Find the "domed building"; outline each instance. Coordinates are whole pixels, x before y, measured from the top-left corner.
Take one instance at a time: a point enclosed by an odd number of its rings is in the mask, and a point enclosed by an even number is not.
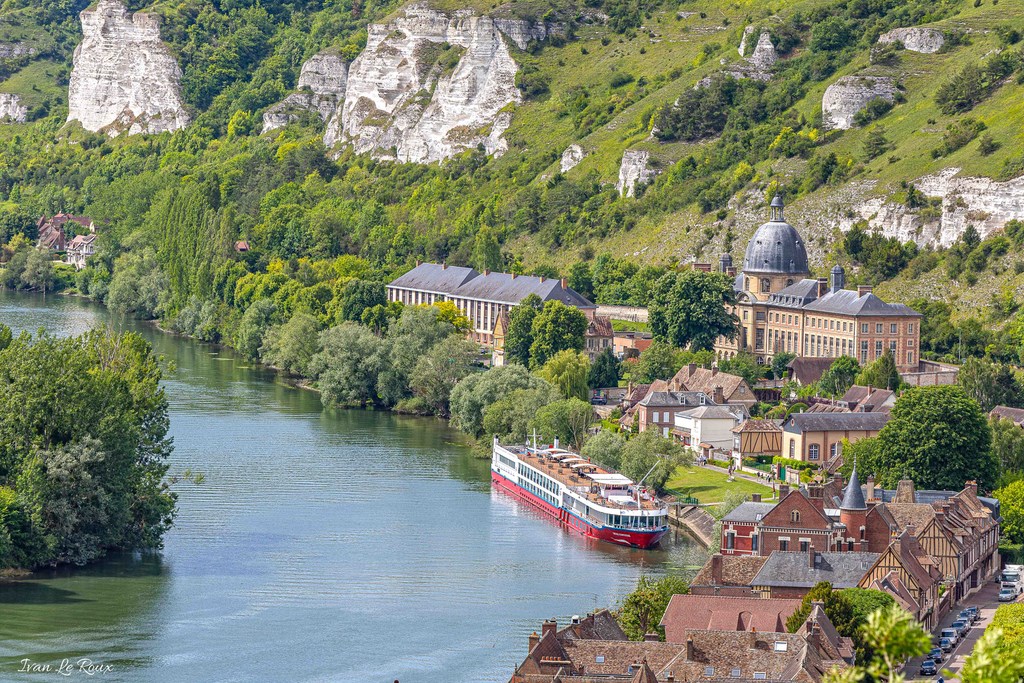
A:
[[[873,361],[887,352],[892,353],[900,372],[916,372],[919,364],[920,314],[905,305],[886,303],[872,293],[870,286],[860,286],[855,290],[845,289],[845,271],[838,263],[831,269],[829,278],[811,278],[805,243],[796,229],[784,220],[784,201],[778,195],[771,201],[769,220],[757,229],[747,246],[740,273],[735,277],[737,304],[734,311],[740,322],[736,339],[719,338],[716,349],[720,358],[730,358],[741,352],[751,353],[760,364],[769,364],[776,353],[791,353],[803,358],[833,359],[844,355],[854,357],[863,365]],[[731,256],[724,255],[720,261],[722,272],[733,273]]]

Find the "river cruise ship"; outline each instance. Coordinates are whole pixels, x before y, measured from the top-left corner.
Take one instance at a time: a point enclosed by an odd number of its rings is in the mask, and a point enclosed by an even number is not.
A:
[[[603,468],[572,452],[553,446],[502,445],[495,438],[492,455],[492,480],[493,484],[543,511],[571,530],[586,536],[617,544],[646,549],[656,545],[668,529],[668,511],[666,505],[644,488],[623,475]]]

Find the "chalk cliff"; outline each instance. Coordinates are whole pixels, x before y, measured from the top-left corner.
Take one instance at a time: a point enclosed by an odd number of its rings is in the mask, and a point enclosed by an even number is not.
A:
[[[944,36],[940,30],[922,27],[895,28],[883,34],[878,39],[878,43],[883,44],[899,42],[908,50],[921,53],[934,53],[939,51],[944,44]]]
[[[630,197],[634,196],[636,187],[650,182],[658,172],[649,168],[649,152],[641,150],[625,150],[621,162],[618,182],[616,187],[620,195]]]
[[[20,96],[14,94],[0,93],[0,123],[20,123],[25,122],[28,112],[27,108],[21,104]]]
[[[345,96],[348,76],[348,66],[340,56],[331,52],[326,51],[313,56],[303,64],[297,86],[298,92],[291,94],[282,101],[265,112],[263,118],[263,133],[288,125],[295,121],[302,112],[315,112],[325,124],[334,113]]]
[[[369,152],[377,158],[428,164],[481,145],[488,154],[498,156],[508,149],[503,134],[511,123],[512,108],[523,99],[514,81],[518,70],[505,38],[520,47],[547,36],[551,29],[525,21],[478,16],[467,10],[448,14],[413,4],[391,23],[369,25],[366,49],[350,64],[345,97],[328,122],[324,140],[328,148],[340,143],[350,143],[361,153]]]
[[[898,90],[890,77],[844,76],[828,87],[823,95],[822,109],[825,128],[847,130],[855,125],[854,116],[872,100],[880,97],[892,102]]]
[[[158,17],[140,12],[132,15],[118,0],[101,0],[94,9],[83,11],[80,15],[84,39],[75,50],[68,94],[69,121],[79,121],[88,131],[104,131],[113,136],[122,133],[154,133],[177,130],[187,125],[190,120],[180,94],[181,71],[173,56],[160,39]]]

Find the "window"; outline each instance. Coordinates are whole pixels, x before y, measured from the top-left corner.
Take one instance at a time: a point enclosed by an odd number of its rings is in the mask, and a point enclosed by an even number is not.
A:
[[[849,540],[847,544],[847,550],[849,551],[853,551],[854,549],[854,541],[850,540]]]
[[[779,547],[780,551],[788,551],[788,540],[780,540],[779,543]]]
[[[875,358],[877,359],[883,355],[882,347],[883,343],[880,339],[875,342]]]
[[[698,398],[700,406],[701,405],[705,405],[706,403],[706,395],[702,393],[701,393]]]
[[[907,323],[906,330],[907,328],[907,334],[910,335],[914,334],[914,324],[912,323]]]
[[[864,541],[866,533],[866,530],[864,526],[861,526],[859,529],[860,536],[860,540]]]
[[[704,675],[707,677],[712,677],[714,676],[714,672],[715,670],[713,666],[707,666],[704,670]]]
[[[911,339],[907,339],[906,342],[906,348],[910,349],[913,348],[913,340]]]
[[[784,641],[774,641],[774,652],[788,652],[788,643]]]
[[[883,332],[883,324],[881,323],[876,323],[875,328],[876,335],[877,334],[882,334]]]
[[[867,334],[868,332],[868,324],[866,323],[862,323],[861,326],[861,333],[863,334]]]
[[[861,365],[867,363],[868,359],[868,343],[865,339],[865,341],[861,341]]]
[[[908,351],[906,355],[907,359],[907,364],[910,365],[914,363],[914,352],[912,351]]]
[[[732,678],[739,678],[741,675],[741,669],[739,668],[733,668],[730,674]]]
[[[761,278],[761,293],[767,293],[771,291],[771,284],[770,279],[766,278]]]
[[[756,533],[751,535],[751,548],[754,552],[758,551],[759,547],[759,538]]]
[[[604,663],[605,661],[605,656],[603,655],[596,655],[595,658],[595,662],[599,664]]]
[[[766,677],[766,672],[754,672],[753,677],[754,680],[766,680],[767,676]]]
[[[800,512],[795,510],[791,512],[791,522],[798,523],[800,520]]]
[[[819,460],[820,454],[820,446],[817,444],[811,444],[808,448],[808,459],[816,461]]]
[[[807,552],[809,548],[809,542],[807,541],[800,541],[799,546],[800,544],[800,551],[803,552]]]
[[[735,533],[729,532],[726,536],[726,549],[735,549]]]
[[[830,459],[835,459],[840,453],[841,444],[839,442],[835,442],[830,445]]]
[[[660,413],[658,411],[654,411],[652,421],[655,422],[659,422]]]
[[[889,345],[889,349],[890,355],[892,355],[895,361],[897,354],[897,340],[891,340]]]
[[[896,323],[891,323],[890,326],[890,334],[897,334],[898,330],[898,324]]]
[[[744,309],[743,316],[744,321],[747,321],[749,318],[749,311],[745,310]]]

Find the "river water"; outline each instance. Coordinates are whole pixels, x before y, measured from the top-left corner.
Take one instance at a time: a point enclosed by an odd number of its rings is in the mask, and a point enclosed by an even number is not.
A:
[[[137,328],[173,366],[165,380],[174,442],[172,473],[189,468],[204,473],[205,483],[177,485],[179,514],[161,552],[118,555],[88,567],[44,572],[25,580],[0,585],[0,681],[68,680],[56,673],[18,673],[24,659],[58,669],[64,657],[74,666],[81,657],[110,667],[91,681],[310,681],[436,683],[506,681],[527,652],[527,636],[547,617],[566,618],[620,601],[643,572],[656,576],[693,562],[694,552],[682,537],[666,539],[661,550],[642,552],[576,538],[490,486],[488,461],[474,458],[464,439],[439,421],[360,411],[324,411],[316,394],[287,386],[266,370],[252,367],[227,350],[164,334],[150,326],[113,321],[103,308],[67,297],[35,297],[0,292],[0,322],[16,329],[76,335],[96,325]],[[91,678],[77,669],[68,678]]]

